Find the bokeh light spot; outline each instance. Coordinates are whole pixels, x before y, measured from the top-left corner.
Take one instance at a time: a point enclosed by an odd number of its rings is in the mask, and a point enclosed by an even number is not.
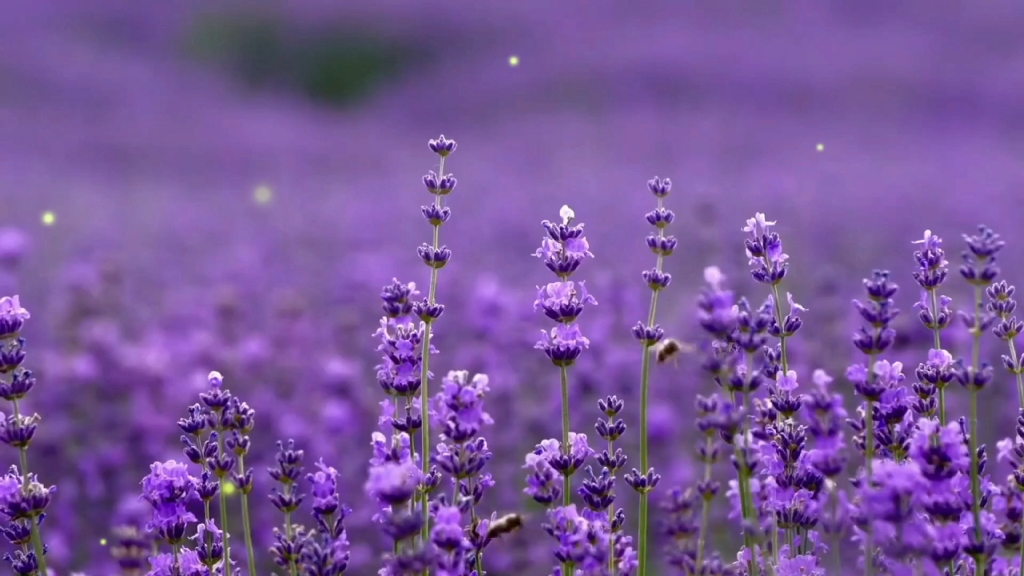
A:
[[[108,542],[106,538],[101,538],[99,542],[100,545],[102,546],[106,546]]]
[[[825,147],[823,143],[818,143],[816,146],[816,150],[819,152],[823,152]]]
[[[518,66],[519,62],[519,57],[515,55],[511,55],[513,56],[510,56],[508,61],[510,66],[514,67]]]
[[[272,200],[273,194],[273,190],[267,184],[261,184],[254,189],[253,196],[255,201],[259,204],[267,204]]]
[[[235,484],[231,482],[225,482],[222,488],[226,496],[233,496],[237,492],[237,488]]]
[[[41,220],[42,224],[46,226],[50,226],[54,224],[56,220],[55,212],[50,211],[45,211],[41,216]]]

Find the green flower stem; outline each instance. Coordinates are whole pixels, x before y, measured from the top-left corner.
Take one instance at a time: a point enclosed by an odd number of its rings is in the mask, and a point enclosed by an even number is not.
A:
[[[228,511],[226,490],[227,480],[223,474],[218,474],[219,488],[220,520],[221,525],[220,528],[224,533],[223,544],[224,551],[223,572],[223,576],[230,576],[230,555],[229,542],[230,536],[228,526]],[[225,454],[224,439],[224,430],[218,430],[218,452],[221,457]],[[220,412],[217,411],[218,422],[220,419]]]
[[[33,516],[30,520],[30,531],[32,546],[36,556],[40,572],[44,575],[48,574],[39,524],[37,516]],[[21,470],[22,480],[22,491],[27,491],[29,483],[29,473],[27,453],[27,446],[21,446],[19,449],[19,462]],[[20,423],[21,419],[21,415],[19,403],[18,399],[13,399],[12,402],[14,420]]]
[[[292,512],[286,510],[284,513],[284,526],[286,538],[290,541],[293,536],[294,532],[292,521]],[[288,567],[290,576],[298,576],[298,568],[294,558],[290,558],[288,562]],[[291,481],[285,483],[283,488],[285,497],[291,496],[293,488]]]
[[[429,405],[429,373],[430,347],[432,332],[432,321],[425,321],[421,355],[421,382],[420,395],[422,424],[421,435],[421,471],[425,479],[430,471],[430,451],[431,447]],[[429,536],[429,498],[425,492],[420,495],[420,503],[423,522],[420,535],[421,541],[425,543]],[[436,296],[438,272],[439,268],[431,266],[430,278],[427,299],[429,305],[436,305]],[[433,224],[432,229],[432,247],[435,252],[440,248],[440,224]],[[441,155],[438,174],[438,180],[443,180],[445,157]],[[436,207],[441,208],[441,195],[436,193],[434,203]]]
[[[779,337],[781,354],[781,369],[784,375],[788,370],[787,337],[783,332],[784,318],[781,308],[782,304],[779,295],[780,294],[778,284],[772,284],[772,294],[774,301],[773,307],[776,321],[780,331]],[[766,263],[767,265],[767,258],[765,258]]]
[[[982,536],[981,518],[981,493],[979,476],[978,447],[979,428],[978,423],[978,390],[972,386],[970,392],[970,436],[969,440],[972,502],[972,513],[976,538],[980,541]],[[982,333],[981,327],[982,289],[979,285],[974,287],[974,325],[972,329],[972,370],[976,375],[980,364],[980,344]],[[982,554],[975,557],[975,572],[977,576],[985,576],[987,569],[986,555]]]
[[[947,422],[946,408],[945,385],[939,384],[938,389],[939,417],[941,425],[945,426]],[[929,292],[931,304],[931,311],[933,322],[937,322],[939,308],[937,291],[933,288]],[[934,347],[937,351],[942,349],[940,328],[936,325],[932,328],[933,333]]]
[[[702,496],[702,506],[699,537],[697,547],[695,567],[699,574],[703,564],[704,552],[706,542],[707,526],[709,517],[710,505],[710,498]],[[711,480],[712,465],[709,459],[704,462],[704,469],[703,480],[705,484]],[[705,454],[710,454],[713,448],[713,436],[707,435],[705,441]]]
[[[562,408],[562,453],[568,454],[571,448],[569,443],[570,421],[568,380],[568,367],[564,365],[560,367],[560,377]],[[570,476],[567,474],[563,476],[563,506],[568,507],[571,503],[571,487]],[[563,563],[562,574],[571,574],[571,563]]]
[[[646,474],[649,469],[649,387],[651,360],[651,344],[644,342],[641,370],[640,437],[640,474]],[[649,546],[648,539],[649,490],[640,492],[638,538],[638,576],[647,576],[648,565],[647,556]],[[659,288],[652,288],[652,295],[647,322],[647,326],[653,326],[655,322],[659,293]],[[661,273],[663,267],[664,255],[659,253],[657,257],[656,270]],[[658,209],[663,208],[664,204],[663,197],[658,197]],[[664,228],[658,227],[658,238],[664,238]]]
[[[242,490],[241,495],[242,517],[244,537],[246,548],[249,576],[256,576],[256,560],[253,542],[248,499],[248,494],[246,490]],[[245,473],[244,456],[239,456],[238,461],[239,471],[239,475],[243,477]]]

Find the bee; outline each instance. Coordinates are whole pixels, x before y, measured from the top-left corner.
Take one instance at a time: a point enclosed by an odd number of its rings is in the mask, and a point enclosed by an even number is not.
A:
[[[507,514],[491,521],[488,527],[487,534],[487,539],[490,540],[498,538],[504,535],[510,534],[522,528],[524,524],[524,517],[518,514]]]
[[[666,338],[653,346],[653,352],[658,363],[661,364],[673,359],[678,360],[677,355],[685,353],[691,353],[695,351],[696,347],[690,344],[681,342],[672,338]]]

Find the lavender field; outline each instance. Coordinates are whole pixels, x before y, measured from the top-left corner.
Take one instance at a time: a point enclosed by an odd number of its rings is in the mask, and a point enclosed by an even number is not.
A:
[[[8,0],[0,20],[0,436],[0,521],[6,557],[0,575],[421,575],[1020,575],[1024,566],[1024,393],[1013,285],[1024,282],[1024,104],[1024,5],[1010,1],[588,1],[165,2]]]

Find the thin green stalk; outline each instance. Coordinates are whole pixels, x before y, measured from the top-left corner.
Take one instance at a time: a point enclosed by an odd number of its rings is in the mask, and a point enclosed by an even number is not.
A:
[[[753,497],[750,487],[750,472],[740,444],[736,443],[734,438],[734,452],[738,465],[738,483],[741,502],[741,516],[745,523],[753,523],[754,517]],[[748,575],[757,576],[757,564],[754,557],[755,552],[754,542],[745,526],[743,532],[744,544],[750,555],[748,563]],[[741,431],[742,445],[746,445],[749,434],[749,395],[745,392],[741,392],[743,396],[743,426]],[[748,352],[745,356],[748,369],[744,378],[744,391],[749,387],[749,379],[752,374],[753,354]],[[732,404],[736,404],[735,392],[730,391],[730,400]]]
[[[227,478],[223,475],[218,475],[219,485],[220,520],[221,524],[220,528],[224,533],[223,543],[224,553],[223,576],[229,576],[231,563],[230,558],[227,497],[225,488],[227,484]],[[221,457],[225,454],[223,429],[218,432],[218,452]],[[219,411],[217,415],[219,421],[220,418]]]
[[[246,490],[242,490],[241,495],[242,517],[244,537],[246,548],[249,576],[256,576],[256,560],[253,542],[248,501],[248,495]],[[239,474],[243,478],[245,473],[244,456],[239,456],[238,460]]]
[[[772,293],[774,301],[774,311],[776,319],[780,332],[781,367],[784,374],[788,371],[787,338],[785,334],[781,332],[783,328],[784,319],[781,308],[782,304],[779,295],[778,284],[772,285]],[[767,265],[767,256],[765,259]]]
[[[981,493],[979,477],[978,446],[979,427],[978,422],[978,389],[971,385],[970,394],[970,435],[969,439],[972,504],[972,513],[976,538],[981,541],[982,536],[981,517]],[[976,375],[980,364],[980,343],[982,334],[981,327],[982,287],[975,285],[974,294],[974,325],[972,331],[972,372]],[[975,573],[979,576],[985,576],[987,569],[986,555],[980,553],[975,559]]]
[[[702,506],[700,528],[697,547],[695,567],[698,574],[701,572],[703,561],[710,507],[710,499],[702,496]],[[710,460],[705,460],[704,467],[703,481],[705,484],[711,480],[712,466]],[[705,441],[705,455],[710,454],[713,448],[714,444],[713,436],[707,435]]]
[[[561,416],[562,424],[562,452],[567,455],[571,448],[569,443],[570,421],[568,380],[568,366],[560,366],[560,379],[562,412]],[[568,507],[571,503],[571,483],[569,474],[563,475],[563,506]],[[563,563],[563,567],[562,574],[571,574],[571,563]]]
[[[649,399],[650,347],[645,345],[643,353],[641,372],[640,438],[640,465],[639,472],[645,475],[648,469],[648,405]],[[638,576],[647,576],[647,551],[648,513],[649,499],[648,492],[645,490],[640,492],[638,535]],[[657,297],[657,292],[654,292],[651,309],[653,311]]]
[[[1024,411],[1024,379],[1020,372],[1015,371],[1017,383],[1019,401],[1021,410]],[[1015,344],[1012,338],[1008,340],[1008,345],[1011,358],[1016,369],[1018,358],[1015,348]]]
[[[477,576],[483,576],[484,574],[482,556],[481,550],[475,548],[474,553],[474,563]],[[478,526],[478,519],[475,508],[475,504],[471,503],[470,507],[471,521],[470,525],[474,527]],[[472,478],[467,479],[468,485],[468,490],[470,494],[473,494],[474,486],[474,479]]]
[[[867,477],[866,481],[870,484],[872,474],[874,451],[874,435],[873,400],[867,398],[866,403],[865,426],[865,452]],[[865,536],[865,576],[872,576],[873,572],[873,531],[869,528]],[[869,367],[869,379],[872,373],[870,365]]]
[[[610,576],[616,576],[617,572],[617,568],[615,564],[615,558],[613,553],[609,555],[609,563],[608,567]],[[614,521],[615,512],[615,507],[611,505],[608,509],[608,524],[610,530]],[[614,440],[607,440],[607,445],[608,455],[614,455]],[[610,545],[614,547],[615,542],[614,538],[615,534],[611,533],[609,541]]]
[[[290,542],[293,536],[292,512],[287,510],[284,513],[284,527],[286,537]],[[288,562],[288,567],[290,576],[298,576],[298,568],[294,558],[290,558]],[[291,482],[284,483],[284,495],[286,498],[290,496],[293,488]],[[209,516],[209,504],[206,504],[207,514]]]
[[[432,332],[432,321],[425,321],[421,355],[421,385],[420,392],[422,427],[421,432],[421,465],[423,477],[426,478],[430,470],[430,450],[431,446],[429,408],[429,369],[430,347]],[[429,536],[429,499],[425,493],[420,495],[421,512],[423,521],[420,536],[422,542],[426,542]],[[430,306],[436,305],[436,295],[438,272],[438,268],[431,265],[430,279],[427,297],[427,301]],[[434,224],[432,232],[432,248],[435,253],[440,247],[440,224]],[[443,179],[445,158],[441,155],[438,176],[438,180]],[[441,195],[436,193],[434,203],[436,207],[441,208]]]
[[[32,544],[36,557],[40,573],[44,575],[48,574],[39,524],[37,516],[33,516],[30,520],[30,535]],[[19,463],[21,468],[22,480],[22,487],[23,493],[27,491],[29,483],[29,472],[27,454],[27,446],[21,446],[19,449]],[[13,399],[12,401],[14,420],[20,424],[21,420],[20,408],[18,399]]]
[[[1017,368],[1018,358],[1015,347],[1014,340],[1009,337],[1008,344],[1011,359],[1017,383],[1019,403],[1021,411],[1024,412],[1024,378]],[[1022,545],[1019,554],[1019,566],[1022,574],[1024,574],[1024,545]],[[1021,521],[1022,534],[1024,532],[1024,520]]]
[[[640,438],[640,474],[646,474],[649,468],[648,418],[651,358],[651,344],[644,343],[641,369]],[[648,529],[649,494],[647,490],[640,492],[638,538],[638,576],[647,576]],[[647,326],[653,326],[655,321],[659,294],[659,289],[653,287],[648,317]],[[659,252],[656,263],[656,270],[660,273],[663,267],[664,257]],[[658,197],[658,209],[663,208],[664,204],[663,197]],[[658,238],[664,238],[664,228],[658,227]]]
[[[940,330],[937,325],[938,313],[939,312],[937,291],[934,288],[929,291],[931,303],[931,311],[933,322],[933,332],[934,348],[937,350],[942,350]],[[945,426],[947,422],[946,417],[946,408],[945,385],[938,385],[938,397],[940,424]]]

